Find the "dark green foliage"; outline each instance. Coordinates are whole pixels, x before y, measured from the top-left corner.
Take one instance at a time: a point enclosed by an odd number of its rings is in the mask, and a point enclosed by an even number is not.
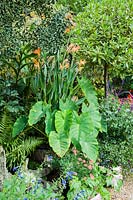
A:
[[[57,1],[49,0],[45,1],[41,0],[37,1],[31,1],[27,0],[23,1],[18,0],[14,1],[6,1],[2,0],[0,3],[0,13],[1,17],[0,22],[0,51],[3,56],[7,55],[10,56],[23,45],[30,42],[31,46],[35,48],[37,47],[41,47],[47,50],[52,48],[50,53],[55,53],[60,46],[65,42],[63,41],[66,24],[64,16],[65,11],[61,11],[54,9],[54,3]]]
[[[30,103],[30,98],[29,100],[30,95],[32,92],[32,90],[30,86],[30,81],[35,72],[34,64],[33,62],[33,58],[36,58],[36,55],[32,53],[31,46],[29,45],[24,45],[26,46],[22,46],[20,50],[16,52],[14,56],[13,55],[11,59],[8,58],[4,59],[3,58],[0,64],[0,70],[1,68],[0,75],[0,90],[1,94],[0,99],[1,101],[0,106],[0,110],[3,111],[5,110],[9,112],[14,113],[16,117],[19,113],[23,113],[24,111],[24,106],[26,112],[26,105]]]
[[[39,47],[40,47],[50,54],[50,55],[57,54],[58,50],[60,49],[62,45],[66,43],[67,36],[64,34],[67,26],[68,21],[65,18],[65,16],[66,10],[60,10],[53,14],[52,18],[47,22],[48,21],[43,21],[41,25],[39,27],[38,25],[37,34],[37,42]]]
[[[102,140],[104,141],[100,141],[99,156],[101,160],[101,165],[103,165],[107,167],[116,166],[122,166],[122,170],[124,174],[131,172],[130,170],[133,168],[133,152],[132,150],[133,146],[133,142],[131,141],[112,140],[111,140]]]

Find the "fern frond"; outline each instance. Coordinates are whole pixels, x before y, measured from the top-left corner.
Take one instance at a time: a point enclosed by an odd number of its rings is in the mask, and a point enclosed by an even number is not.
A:
[[[6,153],[7,161],[8,166],[11,168],[14,166],[23,164],[23,163],[28,155],[35,150],[36,147],[43,143],[43,140],[34,138],[32,137],[30,137],[24,140],[21,140],[20,137],[18,141],[16,140],[14,140],[14,141]]]
[[[6,115],[8,114],[3,114],[3,115],[0,120],[0,143],[4,148],[6,153],[7,167],[11,169],[13,167],[17,165],[21,165],[25,160],[28,155],[35,150],[36,147],[43,143],[43,140],[37,138],[31,137],[25,138],[25,136],[20,135],[14,138],[12,136],[12,130],[14,122],[13,121],[10,116]]]
[[[4,145],[2,146],[5,147],[12,139],[12,132],[13,122],[11,118],[11,117],[4,113],[1,118],[0,121],[0,144]]]

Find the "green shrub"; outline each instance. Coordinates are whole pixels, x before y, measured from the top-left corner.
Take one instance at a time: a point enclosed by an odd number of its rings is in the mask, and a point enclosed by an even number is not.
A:
[[[103,117],[106,121],[107,125],[107,132],[101,135],[102,136],[109,139],[113,138],[117,140],[123,140],[121,141],[127,140],[125,141],[133,140],[133,128],[132,130],[133,119],[132,104],[130,104],[130,101],[126,100],[120,100],[117,96],[109,95],[107,99],[105,99],[105,101],[101,103],[101,110]]]
[[[109,166],[116,166],[121,165],[125,171],[127,170],[129,171],[133,166],[133,155],[132,151],[133,137],[133,131],[132,127],[133,121],[133,112],[131,108],[132,105],[128,102],[126,101],[124,102],[116,97],[112,95],[109,95],[107,99],[103,102],[101,104],[101,110],[103,117],[107,124],[107,131],[99,135],[100,147],[100,157],[102,161],[102,164]]]
[[[107,167],[114,166],[122,166],[123,174],[126,175],[128,173],[130,173],[130,171],[133,167],[133,157],[132,148],[132,144],[131,140],[130,142],[116,140],[112,141],[113,140],[108,141],[104,140],[103,142],[100,142],[100,146],[99,151],[101,153],[99,153],[101,161],[101,165],[103,165]]]

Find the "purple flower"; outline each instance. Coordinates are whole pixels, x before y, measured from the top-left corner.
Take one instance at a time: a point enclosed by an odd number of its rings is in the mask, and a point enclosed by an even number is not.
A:
[[[19,168],[19,166],[17,166],[13,168],[13,172],[16,172]]]
[[[21,172],[19,170],[18,173],[18,177],[22,179],[23,178],[24,178]]]
[[[78,194],[77,192],[76,198],[75,196],[74,200],[78,200],[79,199],[86,194],[84,194],[85,192],[85,190],[81,190]]]
[[[53,156],[52,155],[48,155],[47,159],[49,160],[47,161],[52,161],[53,160]]]
[[[73,177],[73,175],[76,175],[76,172],[70,171],[68,172],[67,173],[66,177],[67,181],[69,178],[71,180]]]
[[[25,200],[29,200],[26,198],[22,199]]]
[[[40,179],[38,179],[37,183],[40,184],[42,183],[42,180]]]
[[[65,179],[61,179],[63,180],[61,181],[64,188],[66,188],[66,185],[67,183]]]

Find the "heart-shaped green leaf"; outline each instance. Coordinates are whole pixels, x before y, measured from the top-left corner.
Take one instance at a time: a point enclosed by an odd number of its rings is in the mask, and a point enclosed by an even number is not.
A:
[[[58,133],[54,131],[52,131],[49,136],[49,143],[53,150],[59,157],[63,157],[68,150],[70,146],[71,141],[69,136],[65,133],[64,132]]]

